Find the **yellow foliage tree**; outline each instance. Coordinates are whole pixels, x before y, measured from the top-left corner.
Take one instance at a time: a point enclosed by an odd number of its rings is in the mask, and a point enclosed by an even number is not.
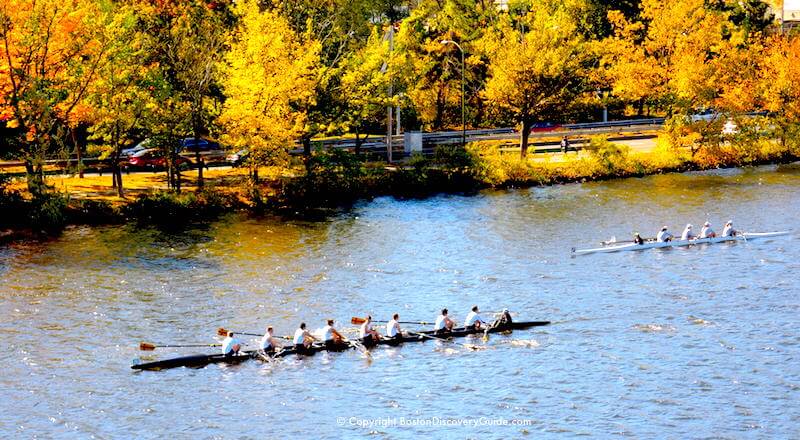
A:
[[[518,122],[521,131],[520,140],[521,156],[526,157],[530,131],[534,123],[560,117],[563,111],[581,90],[586,72],[584,62],[588,56],[583,38],[578,34],[569,3],[552,0],[538,0],[522,20],[520,25],[514,26],[509,17],[498,26],[499,37],[495,40],[501,42],[491,55],[489,69],[489,78],[484,91],[484,97],[491,108],[508,113]]]
[[[792,36],[776,35],[767,40],[760,70],[759,93],[763,100],[765,108],[775,114],[773,120],[777,129],[777,134],[784,146],[791,140],[796,147],[800,142],[800,36]]]
[[[219,121],[224,130],[223,141],[234,149],[250,148],[248,160],[251,170],[251,179],[258,181],[257,168],[263,164],[282,164],[286,162],[288,151],[304,130],[307,116],[304,110],[314,102],[320,44],[308,35],[297,35],[292,29],[286,19],[269,10],[261,10],[257,0],[237,1],[236,11],[240,17],[240,25],[231,42],[231,48],[221,69],[221,80],[227,97]]]

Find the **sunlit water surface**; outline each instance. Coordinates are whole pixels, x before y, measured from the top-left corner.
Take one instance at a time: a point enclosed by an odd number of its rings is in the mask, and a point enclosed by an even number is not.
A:
[[[0,360],[0,438],[413,438],[424,436],[443,438],[594,437],[676,438],[800,438],[799,261],[800,169],[797,165],[685,174],[413,200],[377,199],[321,223],[233,217],[178,233],[125,227],[75,227],[55,241],[0,246]],[[403,320],[432,320],[443,305],[461,320],[472,303],[489,310],[510,307],[518,320],[552,320],[552,325],[469,342],[489,346],[477,352],[437,341],[373,350],[371,360],[356,351],[286,359],[272,365],[254,361],[239,365],[136,373],[128,368],[133,358],[158,359],[197,352],[191,348],[138,352],[137,343],[214,343],[217,326],[257,333],[269,322],[282,334],[290,334],[301,320],[320,328],[325,317],[335,317],[343,327],[351,317],[370,313],[382,319],[397,311]],[[664,223],[678,232],[687,221],[697,225],[709,218],[718,229],[731,217],[740,229],[755,231],[795,230],[792,238],[700,247],[571,257],[570,247],[591,247],[613,235],[624,239],[636,230],[650,237]],[[478,421],[478,426],[440,425],[447,419]],[[526,426],[491,426],[520,419]],[[399,426],[403,419],[421,421],[421,426]]]

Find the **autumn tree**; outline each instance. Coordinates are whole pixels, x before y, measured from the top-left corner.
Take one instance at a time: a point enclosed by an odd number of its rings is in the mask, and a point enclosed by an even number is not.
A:
[[[531,4],[529,11],[519,18],[519,25],[514,26],[510,15],[497,26],[497,46],[490,57],[489,76],[484,93],[487,103],[497,111],[510,114],[519,125],[521,156],[526,157],[530,130],[535,122],[558,118],[576,96],[582,91],[587,67],[585,63],[587,55],[584,39],[576,32],[577,28],[571,13],[571,5],[553,0],[537,0]]]
[[[776,135],[784,146],[800,147],[800,37],[794,36],[775,35],[767,40],[759,74],[759,84],[758,91],[764,102],[765,108],[773,113],[772,119],[775,126]]]
[[[113,5],[107,1],[79,0],[42,0],[33,2],[26,0],[6,0],[0,5],[0,115],[8,121],[7,126],[17,131],[12,139],[18,156],[25,162],[29,191],[36,196],[45,190],[43,168],[48,153],[63,145],[69,129],[70,121],[82,120],[83,116],[76,113],[102,61],[107,42],[98,38],[97,30]]]
[[[308,115],[300,137],[306,157],[311,154],[311,137],[321,133],[331,134],[340,132],[346,128],[340,114],[348,104],[343,101],[341,79],[345,71],[342,67],[348,57],[357,52],[367,43],[375,23],[386,25],[397,22],[404,14],[403,4],[408,2],[397,0],[301,0],[291,1],[271,0],[263,3],[288,21],[290,28],[299,35],[308,35],[319,43],[319,55],[316,70],[315,99],[308,102],[308,107],[303,110]]]
[[[292,144],[304,131],[308,123],[306,109],[313,105],[318,72],[317,67],[320,48],[320,43],[307,34],[301,35],[294,32],[287,20],[271,10],[260,10],[257,0],[245,0],[237,3],[236,11],[240,18],[239,26],[231,41],[231,49],[220,68],[221,80],[227,97],[219,120],[224,132],[223,139],[232,149],[250,148],[249,162],[252,180],[257,181],[257,168],[264,164],[284,164]]]
[[[161,81],[158,69],[148,63],[146,40],[138,29],[135,11],[132,7],[121,5],[112,18],[102,30],[103,38],[111,42],[105,54],[106,60],[98,70],[95,80],[91,84],[86,100],[91,109],[90,139],[98,142],[105,148],[101,157],[109,160],[112,167],[112,181],[119,197],[124,197],[120,157],[122,149],[131,145],[147,128],[147,114],[160,105],[153,98],[154,85]]]
[[[348,56],[341,67],[342,71],[340,83],[342,109],[341,114],[341,122],[343,129],[355,134],[356,155],[359,153],[366,127],[380,125],[385,114],[386,105],[397,105],[388,94],[390,77],[387,66],[390,57],[388,43],[376,29],[366,45],[356,52]]]
[[[488,54],[482,40],[486,31],[494,25],[499,13],[495,3],[477,0],[422,0],[411,12],[409,17],[402,22],[397,37],[397,76],[415,115],[426,128],[440,129],[449,125],[461,125],[461,88],[462,70],[460,53],[455,46],[441,44],[444,39],[458,42],[465,52],[466,103],[472,125],[479,125],[484,115],[484,103],[480,98],[480,91],[486,80],[488,60]]]

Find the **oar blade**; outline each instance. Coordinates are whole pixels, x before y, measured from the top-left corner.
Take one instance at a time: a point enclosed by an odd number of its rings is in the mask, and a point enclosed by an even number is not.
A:
[[[156,349],[156,345],[144,342],[141,342],[139,345],[139,350],[146,351],[152,351]]]
[[[360,325],[366,322],[366,319],[358,317],[352,317],[351,320],[351,324],[356,325]]]

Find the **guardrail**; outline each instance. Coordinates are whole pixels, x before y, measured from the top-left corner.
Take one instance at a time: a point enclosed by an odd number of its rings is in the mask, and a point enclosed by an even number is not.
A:
[[[649,118],[603,122],[567,124],[560,125],[544,131],[535,131],[530,134],[531,139],[568,135],[573,136],[613,133],[619,133],[622,128],[637,128],[641,130],[657,130],[664,124],[665,118]],[[456,145],[461,143],[462,130],[422,133],[422,142],[423,154],[430,154],[438,145]],[[520,133],[510,126],[502,128],[465,130],[466,142],[488,140],[507,140],[518,139]],[[319,148],[325,149],[338,148],[355,149],[356,143],[354,138],[346,139],[327,139],[311,140],[312,149]],[[361,150],[385,157],[386,151],[386,136],[368,136],[362,141]],[[393,157],[402,157],[408,155],[404,144],[405,140],[404,135],[392,135]],[[108,166],[107,160],[92,157],[82,159],[84,166]],[[65,166],[76,164],[78,159],[51,159],[46,161],[47,165]],[[24,166],[24,162],[18,161],[0,161],[0,169],[13,167]],[[302,146],[296,143],[290,154],[299,155],[303,153]],[[190,159],[194,159],[194,153],[182,153],[181,155]],[[750,115],[760,115],[763,113],[751,113]],[[209,154],[201,152],[201,157]],[[579,140],[572,140],[573,144]],[[547,145],[556,143],[544,143]]]

